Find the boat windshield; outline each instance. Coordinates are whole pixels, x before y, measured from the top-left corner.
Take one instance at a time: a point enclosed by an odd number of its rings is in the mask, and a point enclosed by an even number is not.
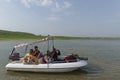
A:
[[[23,57],[25,54],[29,53],[29,50],[34,48],[34,46],[38,46],[38,49],[41,53],[45,54],[48,49],[51,50],[52,50],[53,45],[53,41],[51,40],[54,38],[48,37],[37,41],[35,41],[28,43],[23,43],[15,45],[10,55],[11,56],[17,56],[15,55],[19,54],[19,57]]]

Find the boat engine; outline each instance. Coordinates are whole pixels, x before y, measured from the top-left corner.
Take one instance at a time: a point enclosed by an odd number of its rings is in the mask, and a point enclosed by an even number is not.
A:
[[[18,53],[13,53],[13,54],[9,56],[9,59],[13,61],[21,59],[20,58],[20,54]]]

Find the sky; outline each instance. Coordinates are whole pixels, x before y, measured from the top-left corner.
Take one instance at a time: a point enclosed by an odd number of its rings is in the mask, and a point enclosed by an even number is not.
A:
[[[27,32],[32,33],[38,35],[50,35],[57,36],[55,35],[62,36],[68,36],[87,37],[120,37],[120,0],[0,0],[0,29],[3,30],[18,31],[23,32]]]

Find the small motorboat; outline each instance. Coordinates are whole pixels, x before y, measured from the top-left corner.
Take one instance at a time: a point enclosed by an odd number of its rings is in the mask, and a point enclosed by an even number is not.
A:
[[[87,60],[89,59],[82,57],[80,57],[76,60],[69,60],[68,62],[64,61],[64,58],[68,56],[58,56],[59,60],[57,61],[47,62],[49,63],[44,64],[40,63],[36,64],[26,64],[22,61],[23,59],[23,57],[21,57],[20,58],[19,53],[14,53],[14,51],[16,48],[30,45],[38,43],[45,41],[47,41],[52,39],[54,38],[47,37],[47,38],[31,43],[30,44],[26,43],[19,44],[15,46],[14,47],[10,56],[9,55],[9,59],[11,59],[11,63],[10,61],[6,66],[6,69],[12,71],[22,71],[37,72],[68,72],[76,70],[87,65]]]
[[[76,62],[67,62],[69,63],[63,62],[59,62],[59,61],[54,63],[53,61],[53,63],[41,64],[36,64],[38,65],[34,64],[24,64],[23,62],[15,61],[12,62],[7,64],[6,67],[7,70],[18,71],[22,71],[37,72],[68,72],[76,70],[82,67],[87,65],[87,61],[85,60],[80,60]]]

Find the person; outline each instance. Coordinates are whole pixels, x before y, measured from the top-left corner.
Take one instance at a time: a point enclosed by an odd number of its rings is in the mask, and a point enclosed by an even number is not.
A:
[[[34,53],[33,49],[30,49],[30,52],[24,56],[23,61],[24,63],[31,64],[35,64],[33,63],[38,64],[38,59],[32,54]]]
[[[40,58],[42,55],[38,49],[38,46],[34,46],[34,56],[38,58]]]
[[[52,60],[51,56],[51,52],[48,50],[46,54],[42,56],[39,60],[39,63],[45,64],[51,62]]]
[[[53,60],[56,61],[58,60],[58,55],[60,55],[60,50],[57,49],[53,47],[53,51],[51,53]]]

